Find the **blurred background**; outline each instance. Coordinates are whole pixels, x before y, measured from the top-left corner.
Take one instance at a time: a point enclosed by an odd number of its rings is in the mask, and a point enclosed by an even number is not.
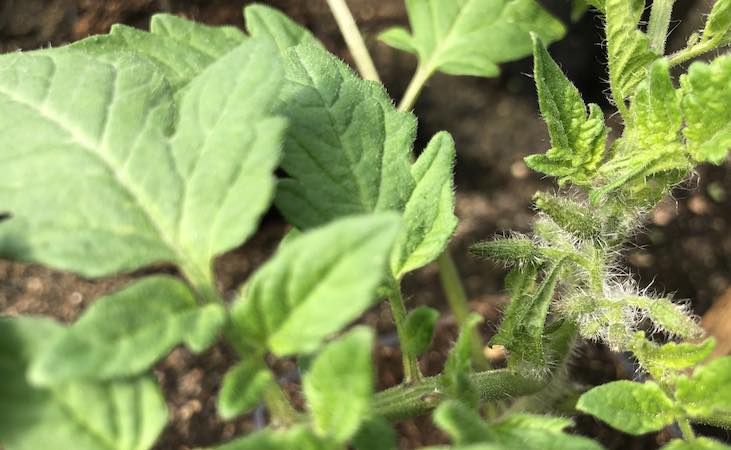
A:
[[[531,59],[505,65],[499,79],[435,76],[414,108],[420,122],[418,148],[434,133],[444,129],[454,134],[459,155],[456,169],[457,213],[461,222],[451,249],[462,272],[473,308],[488,318],[482,331],[487,338],[494,332],[505,297],[503,290],[504,268],[469,257],[466,248],[472,243],[507,230],[527,231],[532,220],[531,197],[536,191],[557,189],[551,180],[543,180],[521,163],[524,155],[545,151],[549,146],[546,129],[540,118],[531,77]],[[690,300],[706,329],[719,339],[718,353],[731,353],[731,165],[702,167],[651,214],[645,232],[626,249],[626,264],[642,285],[652,285],[654,290]],[[116,22],[146,29],[151,14],[169,12],[210,24],[229,24],[243,27],[242,8],[248,1],[195,0],[0,0],[0,48],[5,52],[55,46],[107,31]],[[263,425],[263,411],[231,423],[220,423],[215,414],[215,395],[222,375],[234,360],[232,351],[222,345],[200,357],[178,348],[156,368],[174,417],[157,448],[162,449],[192,448],[216,443]],[[73,321],[90,301],[142,274],[99,280],[90,280],[32,265],[0,261],[0,314],[47,314],[67,322]],[[568,36],[549,49],[588,101],[599,103],[610,116],[614,111],[605,96],[606,78],[601,20],[591,12],[572,23],[570,0],[545,0],[541,2],[567,25]],[[389,26],[407,24],[403,0],[348,0],[363,31],[389,93],[396,99],[403,93],[415,67],[415,58],[378,43],[376,35]],[[218,260],[217,271],[223,290],[232,295],[253,270],[270,256],[286,229],[282,219],[274,210],[267,215],[257,236],[244,246]],[[429,374],[438,373],[456,330],[437,282],[436,267],[429,267],[406,280],[405,290],[411,305],[428,304],[444,311],[434,347],[424,360],[424,370]],[[277,7],[314,32],[332,52],[349,62],[347,50],[324,0],[273,0],[261,2]],[[631,361],[600,346],[585,343],[573,363],[575,382],[589,385],[636,376]],[[378,351],[379,387],[388,387],[400,380],[400,359],[389,311],[386,306],[374,308],[362,321],[379,329],[382,344]],[[624,435],[586,417],[579,417],[577,431],[598,438],[608,449],[653,449],[670,437],[662,434],[635,438]],[[677,2],[669,50],[681,48],[692,32],[700,29],[713,0],[684,0]],[[426,417],[399,424],[402,448],[445,442]],[[294,398],[298,397],[294,362],[279,361],[276,366]],[[709,429],[704,431],[728,440],[726,432]],[[622,129],[615,116],[609,118],[616,133]],[[171,268],[159,267],[151,270],[171,272]]]

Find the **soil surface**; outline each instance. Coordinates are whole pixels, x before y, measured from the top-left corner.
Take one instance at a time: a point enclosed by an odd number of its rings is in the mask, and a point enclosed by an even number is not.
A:
[[[488,80],[437,75],[430,83],[414,110],[421,121],[417,148],[422,148],[430,135],[445,128],[455,136],[459,155],[456,169],[458,230],[451,249],[464,278],[472,307],[487,318],[481,331],[488,338],[498,326],[499,312],[506,300],[503,291],[504,268],[469,257],[467,247],[472,243],[507,230],[528,231],[533,215],[531,199],[535,191],[556,189],[553,184],[528,170],[521,160],[526,155],[548,149],[547,131],[539,116],[530,73],[532,64],[526,60],[504,66],[502,77]],[[731,165],[700,168],[693,178],[653,212],[645,233],[629,246],[625,262],[642,283],[691,301],[697,314],[703,315],[731,284]],[[145,28],[153,12],[168,11],[211,24],[242,25],[241,9],[248,1],[118,0],[0,0],[0,48],[5,52],[61,44],[106,31],[116,22]],[[199,356],[179,347],[154,369],[164,389],[172,418],[156,449],[187,449],[219,443],[266,425],[265,409],[225,424],[216,416],[215,397],[223,374],[237,360],[230,349],[221,344]],[[102,280],[89,280],[35,265],[0,261],[0,314],[47,314],[67,323],[74,321],[89,302],[151,272],[175,272],[167,266]],[[413,58],[376,42],[375,35],[388,26],[406,23],[402,0],[350,0],[350,4],[367,39],[388,90],[397,98],[404,90],[416,63]],[[599,20],[589,15],[571,26],[568,38],[551,47],[553,53],[588,99],[612,111],[606,101]],[[221,289],[230,299],[255,268],[271,255],[286,230],[281,217],[273,210],[265,218],[258,234],[242,247],[217,261],[217,274]],[[434,265],[407,277],[404,287],[410,306],[427,304],[444,311],[434,345],[422,362],[426,374],[438,374],[456,333],[453,319],[447,310]],[[582,344],[572,363],[575,381],[589,385],[635,376],[632,362],[595,344]],[[265,3],[280,8],[313,31],[333,52],[348,61],[347,52],[324,0],[273,0]],[[391,386],[401,380],[400,355],[389,309],[384,304],[374,308],[361,320],[379,330],[380,342],[376,355],[380,388]],[[654,449],[672,437],[674,430],[638,438],[622,434],[586,416],[577,418],[577,432],[597,438],[609,449]],[[399,423],[400,447],[406,449],[447,442],[426,417]],[[672,36],[670,46],[678,47],[690,30],[698,27],[707,2],[680,1],[678,15],[687,18]],[[292,361],[271,361],[294,400],[301,402],[295,365]],[[568,24],[569,2],[558,0],[543,2]],[[727,440],[727,434],[711,429],[699,430]]]

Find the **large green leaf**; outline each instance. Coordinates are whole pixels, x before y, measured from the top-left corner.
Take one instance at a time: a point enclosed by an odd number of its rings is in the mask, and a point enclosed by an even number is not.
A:
[[[154,381],[146,376],[107,383],[79,383],[56,386],[52,389],[37,388],[30,385],[25,375],[28,366],[45,346],[47,341],[60,337],[64,332],[63,328],[54,322],[46,319],[26,318],[13,319],[0,317],[0,419],[0,444],[7,450],[143,450],[151,448],[167,421],[167,409],[159,389]]]
[[[691,65],[687,74],[681,76],[682,96],[682,107],[687,127],[682,131],[688,142],[688,150],[697,161],[708,161],[719,164],[724,160],[731,146],[731,56],[723,56],[716,59],[710,64],[698,62]]]
[[[181,89],[206,68],[242,43],[246,37],[239,29],[229,26],[211,27],[168,14],[157,14],[152,17],[149,32],[119,24],[113,25],[110,32],[105,35],[94,36],[72,44],[71,48],[82,50],[92,55],[106,55],[118,53],[133,53],[149,60],[163,72],[174,90]]]
[[[694,418],[701,419],[708,419],[727,423],[731,422],[731,357],[719,358],[704,366],[697,368],[691,377],[683,376],[677,380],[676,389],[676,398],[680,405],[687,414]]]
[[[672,401],[655,382],[639,383],[621,380],[596,387],[582,395],[576,406],[578,410],[595,416],[615,428],[624,432],[637,435],[659,430],[673,423],[675,419],[675,409]]]
[[[170,277],[156,276],[137,282],[118,292],[100,299],[93,303],[73,326],[57,340],[49,343],[33,363],[30,376],[34,383],[41,385],[53,385],[80,379],[94,379],[103,380],[139,374],[168,353],[176,345],[184,341],[193,351],[201,351],[210,345],[225,323],[226,313],[222,306],[213,304],[199,308],[194,296],[184,284]]]
[[[374,385],[374,372],[372,360],[373,331],[365,327],[358,327],[343,337],[327,345],[316,358],[303,380],[303,388],[308,408],[313,419],[316,433],[342,443],[348,441],[358,430],[361,424],[370,414]]]
[[[288,50],[287,81],[282,99],[282,112],[290,121],[282,166],[290,177],[281,181],[277,193],[276,204],[291,224],[304,230],[346,215],[393,210],[403,212],[403,227],[391,261],[391,268],[395,278],[434,260],[444,250],[455,228],[452,170],[455,151],[452,140],[446,133],[435,136],[425,152],[412,167],[410,159],[411,147],[414,140],[416,123],[413,114],[397,112],[381,84],[361,80],[343,63],[318,46],[302,45]]]
[[[91,276],[101,276],[162,261],[177,263],[194,282],[209,282],[211,258],[242,243],[254,230],[260,216],[269,206],[285,121],[271,116],[274,100],[279,93],[282,71],[277,49],[267,41],[251,39],[210,66],[190,83],[177,105],[167,82],[150,64],[131,55],[112,64],[70,50],[54,53],[5,55],[0,60],[0,161],[0,197],[14,218],[0,224],[0,255],[33,261]]]
[[[253,346],[269,349],[279,356],[310,352],[316,349],[324,338],[336,332],[363,313],[375,301],[375,291],[386,273],[386,264],[399,224],[398,217],[390,212],[341,219],[323,227],[303,233],[280,248],[276,255],[253,275],[247,287],[235,304],[232,313],[236,327],[243,339]]]
[[[497,64],[521,58],[529,54],[531,49],[530,32],[534,32],[547,42],[553,42],[565,34],[565,27],[533,0],[405,0],[412,30],[411,34],[403,28],[393,28],[380,35],[380,39],[394,47],[417,54],[421,68],[428,73],[439,71],[455,75],[469,75],[491,77],[500,73]]]
[[[534,36],[535,79],[538,93],[540,109],[549,131],[553,147],[544,154],[532,155],[526,158],[527,165],[533,169],[549,175],[558,177],[560,185],[569,182],[578,186],[586,186],[590,185],[604,155],[608,129],[605,125],[603,113],[597,104],[589,104],[589,113],[587,118],[587,108],[575,86],[568,80],[559,67],[550,56],[542,42]]]
[[[281,11],[262,4],[253,4],[248,6],[244,10],[247,30],[254,37],[267,37],[274,41],[278,47],[282,52],[291,47],[304,43],[320,45],[319,41],[314,37],[310,31],[293,21]]]

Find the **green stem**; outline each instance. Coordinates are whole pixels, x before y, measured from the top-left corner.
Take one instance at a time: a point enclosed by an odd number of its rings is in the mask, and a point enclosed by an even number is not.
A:
[[[279,426],[286,427],[301,421],[301,414],[295,410],[286,394],[278,383],[272,382],[267,387],[264,392],[264,399],[270,414],[273,426]]]
[[[670,67],[673,67],[679,65],[713,50],[719,45],[718,40],[712,39],[711,40],[703,41],[690,47],[688,47],[673,54],[668,56],[668,63]]]
[[[365,43],[352,14],[345,0],[326,0],[333,14],[357,67],[359,72],[364,79],[380,82],[380,78]]]
[[[675,0],[654,0],[652,6],[647,32],[650,42],[650,49],[658,55],[664,55],[667,38],[669,29],[673,6]]]
[[[390,290],[389,302],[401,345],[404,375],[404,383],[407,384],[421,380],[423,377],[421,373],[417,357],[409,351],[406,341],[408,338],[405,328],[406,318],[406,311],[404,302],[399,283],[395,280]]]
[[[696,436],[688,419],[682,418],[684,419],[678,419],[677,422],[682,433],[683,437],[686,441],[691,441],[695,440]]]
[[[398,106],[398,111],[407,111],[412,110],[426,83],[433,74],[434,73],[433,69],[419,65],[414,75],[411,80],[403,97]]]

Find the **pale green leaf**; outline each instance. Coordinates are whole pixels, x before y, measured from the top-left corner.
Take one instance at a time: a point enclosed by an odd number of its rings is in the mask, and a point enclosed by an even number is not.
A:
[[[271,429],[267,429],[248,435],[244,437],[219,446],[213,447],[212,450],[337,450],[341,449],[337,444],[324,440],[318,437],[309,429],[302,426],[298,426],[284,431],[276,431]]]
[[[58,340],[48,342],[44,350],[33,362],[30,373],[31,380],[38,385],[55,385],[79,379],[91,379],[104,380],[135,375],[148,369],[179,343],[184,342],[194,351],[200,352],[210,345],[223,327],[226,320],[226,311],[219,305],[198,306],[195,297],[184,284],[171,277],[156,276],[141,280],[120,291],[98,299],[84,313]]]
[[[363,313],[375,301],[375,291],[386,273],[386,264],[399,224],[397,217],[392,212],[341,219],[321,228],[306,232],[291,241],[253,275],[246,289],[234,305],[232,314],[237,329],[244,339],[252,345],[269,349],[279,356],[315,351],[324,338],[336,332]]]
[[[578,22],[584,15],[588,9],[589,9],[590,5],[587,0],[572,0],[571,14],[571,18],[572,22]]]
[[[352,445],[355,450],[398,450],[397,443],[397,436],[392,424],[383,418],[377,417],[366,421],[361,426],[357,433],[353,438]]]
[[[650,319],[659,330],[663,330],[670,334],[678,336],[687,339],[693,339],[701,337],[704,333],[702,329],[694,318],[690,316],[686,308],[682,305],[674,303],[669,299],[638,296],[628,296],[623,299],[621,303],[636,308],[644,315]]]
[[[473,344],[472,339],[475,334],[475,328],[483,319],[479,316],[475,314],[470,314],[462,323],[457,341],[454,346],[449,352],[440,381],[447,395],[462,402],[472,408],[477,408],[479,398],[479,394],[477,388],[471,380],[469,376],[472,371],[472,349]]]
[[[673,440],[660,450],[727,450],[731,449],[730,447],[716,440],[704,437],[699,437],[691,441],[688,441],[680,439]]]
[[[328,344],[316,358],[307,374],[303,379],[303,388],[307,405],[314,422],[314,426],[317,433],[341,443],[348,441],[358,430],[362,422],[370,415],[374,385],[374,370],[372,360],[372,351],[374,336],[371,329],[364,327],[358,327],[343,337]]]
[[[558,177],[560,185],[569,182],[578,186],[586,186],[590,185],[604,155],[606,141],[609,129],[605,126],[603,113],[597,104],[590,104],[587,118],[587,108],[575,86],[569,81],[547,51],[542,42],[534,35],[535,78],[538,94],[540,110],[547,125],[553,147],[544,155],[533,155],[526,158],[527,165],[533,169],[549,175]]]
[[[229,420],[248,412],[260,403],[264,391],[269,384],[274,382],[272,373],[258,361],[250,359],[239,363],[229,370],[224,376],[221,389],[218,395],[218,411],[223,420]]]
[[[62,385],[49,389],[31,387],[25,376],[27,367],[45,346],[47,341],[59,338],[64,332],[63,328],[52,320],[29,318],[0,318],[0,405],[0,444],[7,450],[145,450],[152,447],[167,421],[167,409],[160,390],[152,379],[145,376],[107,383],[78,383]]]
[[[681,76],[682,96],[682,107],[687,127],[682,131],[688,142],[688,150],[697,161],[701,162],[708,161],[718,164],[725,160],[728,151],[731,147],[731,56],[721,56],[709,64],[700,62],[693,63],[686,74]]]
[[[731,416],[731,357],[722,357],[696,369],[691,377],[683,376],[677,380],[675,397],[687,415],[697,419],[710,419],[728,423]]]
[[[564,26],[533,0],[407,0],[406,4],[412,31],[410,36],[402,27],[388,30],[380,36],[383,41],[397,48],[417,54],[420,66],[428,73],[439,71],[454,75],[467,75],[493,77],[500,73],[497,64],[522,58],[530,53],[531,47],[529,33],[534,32],[547,42],[552,42],[562,37],[565,32]]]
[[[84,51],[92,55],[106,55],[118,53],[131,53],[149,60],[165,75],[174,90],[181,89],[206,68],[242,43],[246,37],[243,32],[234,27],[228,26],[211,27],[169,14],[158,14],[151,17],[150,32],[144,31],[121,24],[113,25],[109,34],[94,36],[74,43],[69,47]]]
[[[406,341],[401,344],[409,354],[418,356],[426,352],[431,345],[434,334],[436,323],[439,317],[439,312],[432,308],[425,306],[421,306],[410,311],[407,316],[404,328]]]
[[[647,77],[647,69],[653,61],[660,57],[650,50],[648,37],[641,31],[637,27],[645,6],[645,0],[605,0],[607,48],[608,55],[610,84],[615,101],[622,102],[632,95],[637,85]]]
[[[715,339],[707,339],[698,344],[687,342],[676,343],[672,342],[662,345],[658,345],[646,339],[644,333],[640,332],[636,336],[631,348],[641,365],[656,378],[663,378],[675,372],[694,367],[702,362],[710,356],[715,346]]]
[[[731,0],[715,0],[713,7],[706,21],[706,24],[703,33],[703,40],[719,41],[725,37],[731,27]]]
[[[262,213],[268,208],[274,183],[273,172],[279,160],[279,147],[285,124],[282,119],[272,117],[273,102],[279,93],[282,71],[278,53],[270,42],[250,39],[213,64],[190,83],[177,105],[166,80],[148,63],[131,55],[110,64],[71,50],[55,53],[4,55],[0,60],[0,162],[0,197],[14,218],[0,224],[0,255],[42,263],[88,276],[101,276],[164,261],[177,264],[194,283],[208,283],[212,258],[238,245],[253,232]]]
[[[596,387],[582,395],[576,406],[578,410],[594,416],[623,432],[638,435],[659,430],[673,423],[675,419],[675,413],[673,403],[655,382],[647,382],[643,384],[629,381],[621,380]]]
[[[453,176],[455,153],[454,143],[449,133],[438,133],[431,141],[426,149],[412,167],[411,172],[416,185],[404,208],[402,219],[403,224],[391,258],[391,266],[394,276],[398,279],[410,271],[417,269],[433,261],[443,253],[458,224],[458,220],[453,211],[455,206]]]
[[[256,3],[245,7],[244,12],[247,30],[254,37],[267,37],[274,41],[279,49],[283,52],[287,49],[303,43],[321,45],[311,32],[290,19],[287,15],[276,9],[265,5]]]

